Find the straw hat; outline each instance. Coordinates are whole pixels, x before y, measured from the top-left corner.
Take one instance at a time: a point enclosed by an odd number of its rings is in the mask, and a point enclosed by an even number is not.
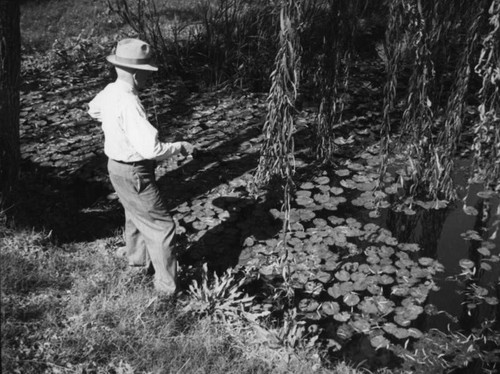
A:
[[[119,41],[115,50],[115,54],[106,57],[107,61],[116,66],[127,67],[142,70],[158,71],[158,68],[150,63],[153,62],[151,55],[151,47],[146,43],[138,39],[127,38]]]

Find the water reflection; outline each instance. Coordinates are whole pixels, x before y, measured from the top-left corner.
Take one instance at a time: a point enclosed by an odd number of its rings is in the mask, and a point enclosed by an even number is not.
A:
[[[430,294],[427,302],[457,318],[457,324],[444,314],[418,321],[423,329],[437,328],[445,332],[450,328],[467,332],[479,327],[484,320],[500,316],[500,307],[489,305],[484,302],[477,306],[471,301],[471,290],[490,289],[490,296],[500,297],[500,267],[498,262],[485,262],[485,257],[480,251],[486,242],[492,253],[498,255],[500,244],[500,237],[492,237],[494,222],[498,220],[499,198],[479,198],[476,193],[481,190],[479,186],[475,186],[470,191],[467,205],[475,208],[477,215],[466,215],[461,204],[457,204],[446,209],[434,210],[417,209],[415,215],[408,215],[399,212],[389,211],[386,216],[385,225],[400,242],[417,243],[422,247],[418,255],[434,258],[444,265],[445,271],[437,281],[441,290]],[[468,259],[474,263],[474,273],[466,278],[457,276],[462,270],[459,265],[461,259]],[[463,236],[468,232],[470,236]]]

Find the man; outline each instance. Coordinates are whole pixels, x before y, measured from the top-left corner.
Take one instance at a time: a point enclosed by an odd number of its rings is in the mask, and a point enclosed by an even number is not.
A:
[[[173,251],[173,241],[175,233],[175,225],[161,198],[155,179],[155,161],[166,159],[178,154],[187,155],[193,152],[193,146],[187,142],[164,143],[159,141],[157,129],[151,125],[138,96],[138,91],[144,88],[151,73],[159,69],[152,64],[150,45],[138,39],[124,39],[117,44],[116,53],[106,58],[116,68],[117,80],[106,87],[89,103],[89,114],[101,122],[104,135],[104,152],[109,158],[108,169],[111,182],[125,210],[125,246],[122,251],[131,266],[153,266],[155,273],[154,283],[155,289],[166,295],[171,295],[176,292],[177,280],[177,266],[176,257]]]

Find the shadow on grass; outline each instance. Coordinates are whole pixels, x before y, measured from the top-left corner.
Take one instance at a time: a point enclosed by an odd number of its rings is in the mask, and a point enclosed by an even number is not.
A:
[[[111,191],[109,185],[101,182],[86,180],[78,177],[62,178],[55,176],[52,168],[40,166],[24,160],[21,170],[21,177],[17,191],[17,204],[10,208],[8,212],[17,227],[49,232],[58,243],[64,243],[78,241],[88,241],[111,236],[120,227],[122,220],[119,203],[107,201],[106,197]],[[105,162],[102,156],[97,156],[88,164],[92,166]]]

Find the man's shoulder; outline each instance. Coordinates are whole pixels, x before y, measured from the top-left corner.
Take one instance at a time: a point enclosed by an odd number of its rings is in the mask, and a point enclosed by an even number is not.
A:
[[[102,92],[107,96],[117,101],[126,105],[140,105],[140,101],[136,94],[133,91],[125,89],[122,85],[115,83],[117,82],[112,82],[105,87]]]

